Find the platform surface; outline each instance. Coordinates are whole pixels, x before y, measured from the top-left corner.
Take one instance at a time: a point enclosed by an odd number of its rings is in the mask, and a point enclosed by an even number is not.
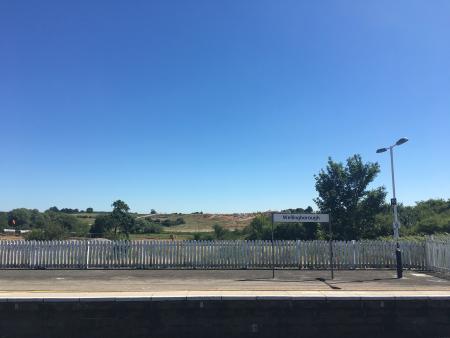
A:
[[[335,278],[331,281],[329,271],[306,271],[302,270],[276,271],[274,280],[270,270],[249,271],[243,270],[212,271],[188,270],[143,270],[0,270],[0,301],[61,301],[114,300],[118,301],[137,300],[147,300],[151,301],[201,299],[209,300],[240,299],[384,299],[419,299],[430,298],[450,300],[450,281],[425,272],[405,271],[403,279],[397,279],[395,271],[389,270],[359,270],[335,272]]]
[[[332,281],[329,271],[282,270],[276,271],[274,280],[270,270],[216,270],[211,271],[199,270],[0,270],[0,301],[18,301],[35,300],[39,301],[76,300],[145,300],[149,301],[195,299],[348,299],[418,299],[429,298],[450,299],[450,281],[425,272],[405,271],[403,279],[397,279],[395,271],[389,270],[368,270],[336,271]]]

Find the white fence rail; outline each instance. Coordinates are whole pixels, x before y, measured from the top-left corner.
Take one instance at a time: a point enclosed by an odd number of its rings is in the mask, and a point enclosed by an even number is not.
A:
[[[27,269],[118,269],[122,268],[135,269],[264,269],[272,267],[272,246],[270,241],[117,241],[71,240],[69,241],[0,241],[0,269],[18,268]],[[384,241],[333,241],[334,256],[333,265],[335,269],[376,268],[395,268],[394,242]],[[325,241],[274,241],[274,263],[276,268],[297,269],[330,269],[329,243]],[[424,243],[410,242],[401,243],[403,254],[403,264],[405,268],[425,269],[427,265],[426,250]]]
[[[442,273],[450,277],[450,241],[447,239],[434,239],[432,240],[427,240],[425,248],[426,248],[426,264],[429,270],[436,272]]]

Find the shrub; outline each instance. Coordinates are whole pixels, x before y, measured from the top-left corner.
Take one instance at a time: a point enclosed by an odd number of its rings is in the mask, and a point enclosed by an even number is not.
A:
[[[184,224],[186,223],[182,217],[180,217],[176,219],[175,224],[177,225]]]
[[[67,237],[67,234],[62,227],[59,226],[54,224],[50,224],[49,226],[44,229],[33,229],[28,233],[25,235],[25,239],[28,240],[59,240],[63,239]]]
[[[136,224],[135,233],[161,233],[163,229],[162,228],[160,224],[155,223],[142,219],[137,219]]]
[[[214,230],[215,238],[221,240],[225,239],[225,237],[229,231],[224,228],[221,226],[217,224],[214,224],[213,228]]]

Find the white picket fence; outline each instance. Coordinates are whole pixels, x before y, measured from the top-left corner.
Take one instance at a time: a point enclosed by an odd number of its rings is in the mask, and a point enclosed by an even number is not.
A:
[[[429,270],[450,276],[450,239],[429,239],[426,243],[426,264]]]
[[[270,241],[108,241],[86,240],[70,240],[68,241],[0,241],[0,269],[16,268],[23,269],[198,269],[266,269],[272,267],[272,257],[276,268],[295,269],[330,269],[329,243],[325,241],[275,241],[273,246],[274,250],[272,255],[272,245]],[[334,257],[332,266],[336,269],[395,268],[394,242],[385,241],[333,241]],[[403,255],[403,264],[405,268],[418,269],[427,269],[427,261],[425,243],[405,242],[401,243]]]

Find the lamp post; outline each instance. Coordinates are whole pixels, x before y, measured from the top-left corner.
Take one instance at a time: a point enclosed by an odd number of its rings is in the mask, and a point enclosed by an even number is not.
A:
[[[399,242],[399,230],[400,224],[398,218],[397,204],[395,186],[394,171],[393,152],[393,148],[405,143],[409,140],[406,138],[400,138],[395,144],[390,146],[391,147],[377,149],[376,153],[382,153],[388,150],[390,151],[391,169],[392,183],[393,193],[393,197],[391,200],[391,204],[393,208],[393,214],[394,218],[393,222],[394,238],[396,242],[396,256],[397,274],[397,278],[402,278],[403,273],[402,266],[402,257]]]

